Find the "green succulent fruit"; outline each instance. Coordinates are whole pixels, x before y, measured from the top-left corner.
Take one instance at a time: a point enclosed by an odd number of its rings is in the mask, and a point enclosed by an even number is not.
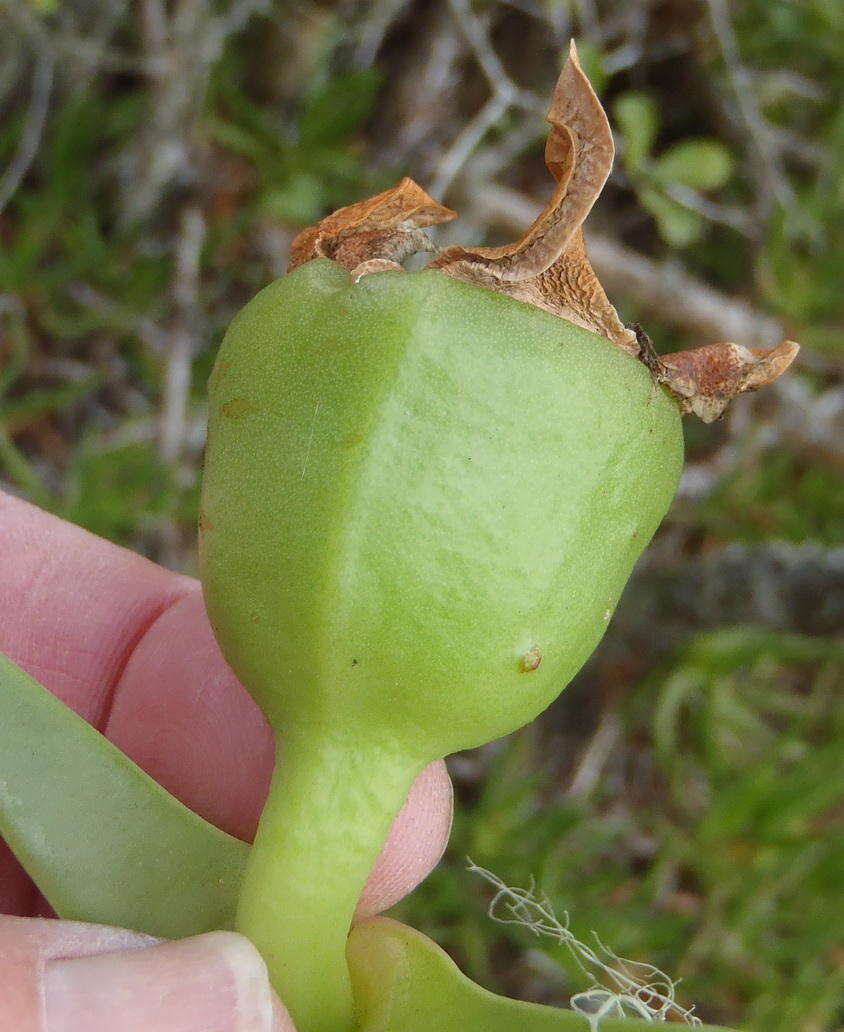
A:
[[[325,259],[307,264],[262,291],[237,317],[223,342],[210,385],[209,433],[202,497],[201,574],[210,619],[227,660],[284,738],[284,755],[248,868],[238,924],[261,948],[294,1015],[315,974],[341,970],[345,939],[358,893],[414,777],[429,760],[503,736],[533,718],[560,692],[601,638],[627,577],[672,500],[682,465],[682,440],[678,408],[638,362],[607,341],[540,310],[432,271],[379,273],[354,283],[347,270]],[[301,1027],[336,1029],[333,1018]]]
[[[347,271],[326,259],[310,263],[263,290],[237,317],[224,340],[211,381],[209,431],[202,499],[201,570],[208,611],[225,656],[277,727],[348,728],[358,738],[364,725],[418,764],[508,733],[531,719],[557,695],[599,641],[632,567],[670,504],[682,465],[682,437],[676,404],[654,387],[644,366],[595,335],[540,311],[432,271],[375,274],[353,284]]]
[[[208,442],[202,496],[200,566],[208,613],[225,657],[268,716],[283,750],[243,882],[236,924],[260,949],[300,1032],[346,1032],[355,1020],[344,950],[358,895],[415,776],[430,760],[501,737],[533,718],[559,693],[598,643],[635,562],[668,508],[683,462],[680,409],[715,418],[731,395],[758,385],[790,357],[762,357],[732,344],[659,359],[642,333],[623,326],[587,261],[580,227],[610,170],[613,144],[608,122],[572,51],[553,96],[546,162],[558,186],[548,206],[517,244],[501,248],[449,248],[421,272],[405,272],[398,263],[411,253],[432,248],[422,228],[454,217],[411,181],[331,215],[293,241],[291,274],[263,290],[235,319],[220,349],[210,384]]]

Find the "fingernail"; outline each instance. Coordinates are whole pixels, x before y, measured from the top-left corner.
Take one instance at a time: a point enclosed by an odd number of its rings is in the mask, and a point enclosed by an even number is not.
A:
[[[168,942],[145,949],[53,961],[46,966],[45,983],[46,1032],[146,1032],[156,1028],[174,1032],[273,1032],[278,1026],[265,965],[254,947],[244,937],[228,932],[214,932],[175,942]]]

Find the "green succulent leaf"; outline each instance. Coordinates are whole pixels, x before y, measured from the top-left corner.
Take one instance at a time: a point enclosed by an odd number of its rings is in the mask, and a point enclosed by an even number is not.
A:
[[[667,243],[679,248],[687,247],[699,239],[703,229],[703,222],[701,216],[668,197],[653,187],[643,187],[639,192],[639,200],[656,221],[660,234]]]
[[[716,140],[700,139],[690,139],[681,141],[665,150],[654,163],[654,172],[658,178],[664,182],[681,184],[688,187],[701,190],[715,190],[723,187],[733,174],[734,166],[733,158],[728,149]]]
[[[372,111],[381,81],[380,75],[376,69],[370,68],[350,72],[333,77],[308,98],[301,116],[299,128],[302,145],[307,148],[328,145],[345,140],[362,125]]]
[[[356,927],[349,938],[348,957],[359,1020],[358,1032],[466,1032],[471,1029],[501,1032],[589,1032],[590,1021],[572,1011],[506,999],[478,986],[465,976],[443,950],[419,932],[390,919],[374,918]],[[652,1021],[601,1018],[599,1032],[636,1032],[652,1027]],[[701,1032],[717,1032],[714,1026],[697,1026]],[[597,1028],[598,1024],[593,1017],[591,1027]]]
[[[60,917],[125,927],[163,937],[176,938],[231,926],[237,895],[249,847],[204,821],[163,789],[99,733],[4,656],[0,655],[0,833]]]
[[[658,127],[658,117],[656,105],[650,97],[641,93],[630,92],[622,95],[614,104],[613,113],[624,143],[623,160],[629,171],[638,170],[645,164],[652,150]]]
[[[264,213],[271,218],[277,218],[298,225],[305,225],[320,213],[323,205],[324,197],[323,186],[318,176],[306,170],[300,170],[293,173],[288,180],[279,187],[266,190],[261,198],[261,206]]]

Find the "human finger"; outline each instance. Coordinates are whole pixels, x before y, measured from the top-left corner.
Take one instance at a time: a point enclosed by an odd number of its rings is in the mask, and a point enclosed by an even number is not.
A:
[[[227,666],[212,636],[197,581],[172,573],[12,497],[0,493],[0,648],[101,730],[148,773],[200,815],[237,836],[250,841],[265,799],[274,756],[273,736],[256,705]],[[442,763],[431,766],[414,785],[361,899],[366,914],[386,908],[416,885],[437,861],[445,845],[451,817],[451,788]],[[0,907],[12,913],[28,913],[32,894],[18,868],[14,874],[7,863],[0,865]]]
[[[212,1028],[221,1032],[294,1032],[288,1015],[270,989],[266,968],[257,951],[246,939],[233,933],[215,932],[175,942],[163,942],[117,929],[34,919],[0,918],[0,1016],[0,1027],[23,1032],[143,1032],[152,1028],[165,1032],[205,1032]]]

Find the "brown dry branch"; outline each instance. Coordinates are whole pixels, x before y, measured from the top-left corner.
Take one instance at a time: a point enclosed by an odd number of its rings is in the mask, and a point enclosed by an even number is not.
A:
[[[752,76],[740,59],[738,44],[731,23],[727,0],[705,0],[710,20],[727,72],[743,126],[747,133],[754,153],[754,179],[761,187],[757,192],[757,202],[762,220],[767,219],[774,201],[785,207],[793,203],[793,192],[780,166],[780,157],[771,128],[762,115],[755,99]]]
[[[54,75],[54,58],[51,52],[46,48],[38,46],[35,61],[30,101],[22,133],[12,160],[0,177],[0,214],[2,212],[27,173],[37,154],[47,116]]]
[[[646,558],[634,575],[616,615],[620,632],[604,651],[609,662],[615,648],[634,652],[641,648],[645,664],[667,653],[689,633],[729,626],[753,626],[779,631],[790,630],[808,635],[837,637],[844,634],[844,548],[828,549],[821,546],[776,543],[754,546],[733,544],[666,567],[657,555]],[[661,628],[657,641],[653,633],[653,627]]]
[[[182,457],[188,425],[188,404],[191,376],[191,364],[199,348],[203,323],[199,301],[200,257],[206,230],[204,214],[196,205],[190,204],[182,210],[175,251],[172,296],[175,318],[170,334],[166,360],[160,423],[160,450],[162,458],[169,463],[177,463]]]

